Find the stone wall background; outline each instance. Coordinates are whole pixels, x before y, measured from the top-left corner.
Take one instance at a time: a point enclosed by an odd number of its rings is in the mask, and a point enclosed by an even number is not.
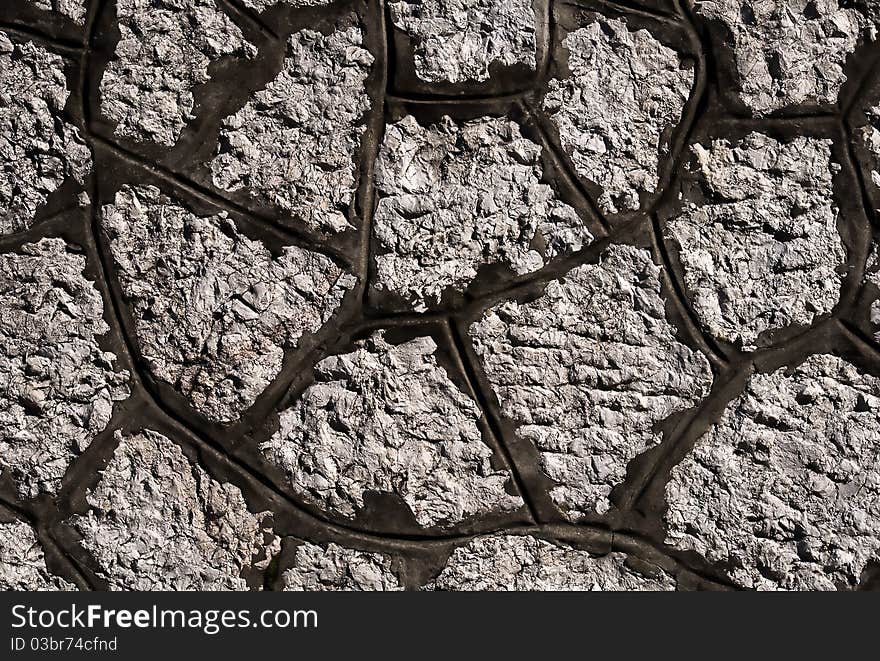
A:
[[[560,1],[413,0],[5,0],[0,9],[0,582],[5,589],[873,589],[880,572],[880,365],[876,239],[880,190],[880,6],[873,0]]]

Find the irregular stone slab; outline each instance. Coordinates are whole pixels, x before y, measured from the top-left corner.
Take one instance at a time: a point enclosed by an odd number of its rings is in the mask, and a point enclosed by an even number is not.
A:
[[[829,590],[856,585],[867,563],[880,557],[880,381],[832,355],[814,356],[788,374],[784,368],[770,374],[754,374],[742,395],[729,405],[719,422],[703,436],[690,456],[673,470],[666,492],[669,505],[667,543],[700,553],[711,562],[721,563],[734,581],[746,588],[768,589]]]
[[[651,578],[625,566],[626,555],[616,552],[597,557],[586,552],[523,535],[500,535],[475,538],[466,545],[456,548],[439,576],[425,588],[430,590],[465,591],[674,591],[677,585],[675,579],[658,567],[656,577]]]
[[[490,66],[497,63],[506,67],[522,63],[534,70],[536,63],[535,17],[531,0],[507,0],[501,3],[490,0],[420,0],[416,2],[391,2],[389,8],[394,25],[408,34],[413,43],[415,73],[419,78],[428,82],[460,83],[466,81],[484,81],[490,77]]]
[[[601,19],[566,35],[562,45],[568,50],[569,78],[550,80],[543,106],[559,132],[560,139],[578,174],[601,187],[602,192],[597,201],[603,212],[610,213],[639,209],[641,194],[653,193],[658,185],[658,162],[668,151],[666,133],[679,122],[693,83],[693,69],[683,69],[679,54],[660,43],[645,29],[630,31],[623,20]]]
[[[293,566],[282,574],[282,590],[287,591],[397,591],[403,589],[392,569],[391,559],[381,554],[354,550],[330,543],[325,547],[305,543],[297,547]]]
[[[696,144],[693,149],[708,190],[707,201],[687,203],[683,214],[668,221],[668,230],[681,247],[680,260],[697,315],[712,335],[753,350],[760,333],[796,324],[810,325],[816,317],[829,313],[838,301],[842,275],[836,271],[845,263],[846,251],[837,229],[838,210],[833,198],[832,177],[841,168],[831,161],[831,141],[801,137],[783,144],[763,134],[753,132],[734,145],[725,140],[714,140],[708,149]]]
[[[71,176],[82,185],[91,169],[91,154],[74,126],[64,120],[63,111],[69,96],[62,58],[32,43],[15,44],[0,29],[0,234],[5,235],[28,229],[33,223],[36,210]]]
[[[290,408],[281,413],[279,430],[260,448],[269,460],[283,470],[291,486],[310,502],[350,518],[362,507],[366,490],[397,494],[408,504],[420,526],[451,525],[477,515],[516,509],[523,504],[519,497],[508,494],[503,487],[510,478],[508,471],[491,468],[492,451],[483,442],[476,421],[482,416],[477,405],[452,382],[435,357],[436,343],[426,336],[395,346],[386,342],[381,331],[358,343],[353,352],[326,358],[315,366],[315,381]]]
[[[186,123],[195,118],[193,88],[210,80],[208,68],[213,61],[226,56],[253,57],[257,49],[245,40],[240,30],[219,7],[215,0],[115,0],[120,36],[114,56],[103,76],[100,86],[102,114],[117,123],[115,135],[141,142],[153,142],[169,147],[176,143]]]
[[[56,11],[66,16],[75,22],[81,25],[85,23],[86,11],[85,0],[30,0],[38,9],[46,11]]]
[[[237,113],[226,118],[222,125],[217,155],[211,164],[214,185],[227,191],[248,190],[250,194],[280,207],[309,228],[329,232],[340,232],[350,227],[346,214],[357,184],[355,168],[364,126],[361,120],[372,105],[364,84],[374,64],[374,57],[362,45],[362,34],[359,28],[352,27],[325,35],[307,29],[293,34],[289,39],[287,55],[282,72]]]
[[[500,403],[502,415],[518,424],[517,436],[533,443],[540,452],[543,471],[558,484],[550,492],[555,503],[572,519],[595,511],[604,514],[610,507],[609,493],[624,479],[628,462],[661,439],[654,426],[671,415],[694,406],[710,389],[712,378],[707,358],[675,340],[675,330],[665,319],[665,304],[660,295],[660,272],[647,251],[625,246],[611,246],[602,256],[599,264],[580,266],[559,280],[549,283],[542,297],[531,303],[505,302],[487,311],[469,330],[474,347]]]
[[[834,105],[846,77],[844,70],[847,58],[856,48],[865,18],[854,9],[842,7],[837,0],[705,0],[695,6],[696,15],[723,23],[730,32],[736,64],[740,98],[755,116],[762,116],[781,109],[805,104]]]
[[[389,290],[407,300],[418,311],[440,302],[443,291],[450,287],[464,288],[475,278],[480,265],[501,262],[509,265],[518,275],[539,269],[554,256],[579,250],[592,241],[592,236],[571,207],[558,200],[550,186],[542,183],[541,147],[521,135],[518,125],[508,119],[485,117],[457,124],[446,115],[439,123],[423,128],[412,115],[387,126],[377,163],[376,181],[380,196],[374,222],[374,233],[379,245],[375,288]],[[543,252],[532,247],[537,243],[543,246]]]
[[[45,563],[44,552],[31,526],[21,520],[7,523],[0,523],[0,591],[69,591],[76,590],[75,586],[61,578],[50,573]]]
[[[242,235],[225,212],[209,217],[196,216],[152,186],[125,186],[116,195],[114,204],[103,206],[101,222],[111,241],[119,282],[135,320],[142,356],[152,372],[186,396],[192,406],[207,417],[224,423],[237,419],[280,372],[285,349],[294,349],[303,337],[316,331],[330,319],[344,295],[357,281],[326,256],[290,245],[275,259],[261,241],[253,241]]]
[[[110,330],[103,318],[104,304],[93,283],[83,276],[87,260],[59,239],[43,239],[37,243],[21,246],[21,253],[0,253],[0,473],[11,472],[21,498],[33,498],[40,492],[55,494],[69,465],[109,423],[115,403],[128,397],[128,371],[114,369],[115,354],[100,349],[97,338]]]
[[[118,446],[98,485],[86,498],[91,509],[83,516],[75,516],[72,522],[83,536],[82,546],[93,555],[112,590],[170,590],[181,591],[248,590],[242,574],[251,568],[264,569],[280,549],[280,541],[265,521],[270,512],[251,514],[240,491],[233,484],[216,482],[199,466],[190,462],[176,444],[157,432],[145,430],[129,437],[116,432]]]

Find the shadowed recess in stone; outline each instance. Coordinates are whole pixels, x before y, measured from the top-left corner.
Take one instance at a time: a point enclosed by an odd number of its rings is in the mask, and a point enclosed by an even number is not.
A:
[[[84,24],[86,16],[86,0],[30,0],[31,4],[41,10],[58,12],[79,24]]]
[[[390,2],[389,7],[393,24],[408,34],[413,43],[413,61],[417,77],[425,81],[455,83],[467,81],[484,81],[490,78],[490,66],[496,62],[507,67],[520,63],[534,69],[536,48],[534,9],[531,0],[507,0],[500,2],[493,0],[418,0],[418,2]]]
[[[567,35],[563,41],[568,56],[569,78],[551,80],[542,106],[558,130],[561,143],[570,156],[576,172],[602,188],[598,203],[605,213],[639,209],[641,194],[653,193],[658,185],[658,160],[668,152],[667,132],[679,122],[693,82],[694,69],[684,69],[679,54],[660,43],[645,29],[631,31],[623,20],[601,19]]]
[[[713,380],[707,359],[675,340],[675,330],[665,319],[665,303],[660,295],[660,272],[647,251],[625,246],[613,246],[603,253],[598,264],[580,266],[547,286],[543,296],[530,303],[505,302],[487,311],[470,329],[471,339],[501,406],[502,415],[518,424],[516,435],[535,444],[540,453],[543,470],[558,484],[550,492],[555,503],[572,519],[592,512],[605,513],[610,507],[609,494],[624,478],[628,462],[661,439],[654,426],[674,413],[693,407],[708,391]]]
[[[696,4],[695,11],[698,16],[721,22],[733,37],[732,46],[736,63],[740,98],[756,116],[762,116],[780,109],[806,104],[830,105],[836,103],[841,88],[846,79],[844,72],[847,59],[855,49],[863,29],[869,22],[855,9],[841,7],[851,4],[830,0],[705,0]],[[870,35],[877,29],[872,25]]]
[[[227,191],[247,190],[251,195],[284,209],[295,220],[314,230],[340,232],[351,227],[346,215],[358,182],[355,166],[364,127],[362,118],[372,105],[364,84],[374,63],[374,56],[362,46],[362,34],[359,28],[351,27],[325,35],[307,28],[290,36],[283,71],[240,110],[223,121],[217,153],[211,165],[214,185]]]
[[[280,257],[273,257],[263,243],[245,238],[225,212],[210,217],[196,216],[151,186],[133,187],[125,185],[116,195],[114,204],[102,207],[101,224],[110,239],[120,285],[134,318],[142,356],[152,372],[186,396],[193,407],[213,420],[228,422],[237,419],[280,372],[285,350],[295,348],[303,337],[315,332],[330,319],[346,292],[356,284],[356,277],[344,272],[326,256],[294,246],[283,247]]]
[[[43,550],[31,526],[21,520],[7,523],[0,522],[0,591],[75,591],[75,586],[60,578],[51,574],[46,566]]]
[[[725,140],[715,140],[708,149],[698,144],[692,147],[705,185],[705,201],[686,201],[683,213],[668,222],[668,233],[681,245],[680,261],[697,316],[714,336],[740,344],[747,350],[754,349],[758,336],[765,331],[814,322],[815,317],[829,313],[839,300],[842,277],[838,270],[846,260],[846,251],[837,229],[838,211],[833,199],[832,177],[841,167],[831,161],[831,141],[801,137],[783,144],[761,133],[751,133],[734,146]]]
[[[771,374],[755,374],[743,394],[729,405],[719,422],[705,434],[691,454],[674,470],[666,491],[669,506],[667,544],[698,552],[711,562],[722,563],[730,577],[743,587],[770,590],[828,590],[855,586],[868,562],[877,559],[880,546],[880,381],[832,355],[816,355],[791,372],[781,369]]]
[[[161,434],[146,430],[130,436],[115,433],[119,444],[110,463],[101,473],[100,483],[86,496],[90,509],[86,515],[73,517],[72,522],[83,537],[82,545],[98,562],[101,577],[108,581],[112,590],[247,590],[248,586],[241,573],[252,568],[264,569],[280,549],[280,542],[266,522],[270,512],[251,514],[239,489],[231,484],[216,482],[202,468],[190,462],[178,446]]]
[[[392,569],[392,560],[383,554],[365,552],[347,548],[331,543],[324,547],[304,542],[296,550],[293,567],[283,572],[281,579],[283,591],[397,591],[403,589]]]
[[[499,535],[475,538],[466,545],[456,548],[441,573],[424,589],[452,591],[672,591],[676,589],[676,580],[660,568],[654,567],[653,578],[628,567],[625,554],[614,552],[597,557],[587,552],[523,535]]]
[[[128,397],[128,372],[114,370],[115,354],[100,349],[97,338],[110,330],[103,318],[103,302],[94,284],[82,275],[87,261],[59,239],[43,239],[37,243],[23,245],[20,253],[0,253],[0,473],[11,473],[20,497],[31,498],[41,492],[56,493],[70,462],[87,448],[95,436],[105,428],[111,419],[114,403]]]
[[[241,3],[246,7],[258,12],[262,12],[270,8],[277,6],[291,6],[297,8],[322,6],[330,4],[336,0],[241,0]]]
[[[436,343],[426,336],[395,346],[386,342],[381,331],[357,343],[354,352],[326,358],[315,367],[315,381],[292,407],[280,413],[280,429],[260,448],[269,460],[283,470],[290,484],[310,502],[350,518],[362,507],[366,490],[397,494],[409,506],[420,526],[451,525],[473,516],[517,509],[523,504],[519,497],[508,494],[504,487],[510,478],[508,471],[492,469],[490,448],[484,444],[477,423],[482,415],[477,405],[453,383],[435,358]]]
[[[215,0],[115,0],[120,36],[113,59],[106,70],[100,84],[102,114],[117,123],[115,135],[141,142],[153,142],[169,147],[176,143],[184,126],[195,117],[193,89],[209,80],[208,67],[214,61],[224,56],[253,57],[257,49],[245,40],[241,31],[218,6]]]
[[[521,275],[541,268],[550,258],[582,249],[593,239],[573,208],[558,200],[550,186],[542,183],[541,147],[521,135],[518,125],[508,119],[485,117],[459,124],[445,115],[439,123],[424,128],[410,115],[387,127],[377,162],[376,181],[380,197],[374,221],[374,232],[378,245],[375,289],[394,292],[420,311],[439,303],[444,290],[451,287],[463,289],[475,278],[480,265],[502,262]]]
[[[49,195],[59,188],[68,177],[83,184],[92,167],[90,150],[81,139],[78,130],[64,119],[63,111],[69,96],[65,74],[65,60],[33,43],[14,44],[0,29],[0,236],[28,229],[33,224],[35,212],[45,203]]]

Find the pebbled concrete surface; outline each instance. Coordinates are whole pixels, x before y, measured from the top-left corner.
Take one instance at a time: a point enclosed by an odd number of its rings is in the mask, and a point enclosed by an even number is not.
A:
[[[880,586],[880,18],[876,2],[832,0],[668,2],[410,0],[9,0],[0,7],[0,583],[3,589],[460,590],[865,590]]]

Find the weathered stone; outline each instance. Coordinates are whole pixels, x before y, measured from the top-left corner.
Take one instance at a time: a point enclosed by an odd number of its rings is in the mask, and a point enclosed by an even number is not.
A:
[[[522,136],[518,126],[508,119],[486,117],[458,124],[446,116],[437,124],[424,128],[412,116],[408,116],[387,127],[378,158],[376,179],[380,197],[373,227],[378,244],[376,289],[394,291],[419,311],[439,302],[444,290],[451,287],[465,288],[483,264],[503,262],[520,275],[541,268],[551,257],[581,249],[593,239],[572,208],[558,200],[550,187],[542,182],[541,147]]]
[[[675,330],[665,319],[665,304],[660,295],[660,272],[647,251],[625,246],[611,246],[597,264],[578,267],[563,278],[549,283],[542,297],[531,303],[505,302],[487,311],[469,332],[488,379],[498,397],[503,415],[518,424],[517,436],[534,443],[541,455],[542,468],[558,484],[550,491],[554,501],[572,519],[594,511],[604,514],[610,507],[609,494],[624,478],[628,462],[661,439],[655,425],[674,413],[690,408],[709,391],[712,379],[707,359],[675,340]]]
[[[37,243],[23,245],[20,253],[0,253],[0,472],[10,472],[22,498],[35,497],[40,492],[56,493],[67,467],[110,422],[114,403],[128,397],[128,372],[114,370],[115,355],[100,349],[96,338],[110,330],[103,318],[103,302],[93,283],[84,277],[86,258],[75,253],[60,239],[44,239]]]
[[[425,588],[430,590],[467,591],[670,591],[677,589],[675,579],[658,567],[653,578],[626,567],[626,555],[616,552],[597,557],[583,551],[523,535],[500,535],[475,538],[466,545],[456,548],[439,576]]]
[[[177,445],[159,433],[146,430],[130,436],[115,433],[119,444],[97,487],[86,496],[90,509],[86,515],[74,517],[73,523],[83,536],[82,546],[92,554],[112,590],[247,590],[247,583],[242,573],[253,568],[264,569],[281,546],[266,520],[270,512],[251,514],[239,489],[231,484],[216,482],[199,466],[190,462]]]
[[[492,451],[483,443],[477,423],[482,414],[476,404],[456,387],[434,356],[436,345],[432,339],[424,336],[396,346],[387,343],[381,331],[358,343],[354,352],[326,358],[315,367],[315,381],[293,406],[280,414],[280,429],[261,448],[269,460],[283,470],[291,486],[309,502],[351,518],[362,505],[365,491],[395,493],[409,506],[419,524],[426,526],[454,524],[472,516],[518,508],[522,500],[505,492],[504,486],[511,475],[490,465]]]
[[[668,544],[700,553],[710,561],[721,563],[735,582],[747,588],[823,590],[856,585],[868,561],[880,559],[880,380],[833,356],[819,354],[793,370],[753,375],[743,394],[730,404],[719,421],[703,436],[690,456],[674,469],[666,491],[668,502]]]
[[[291,6],[296,8],[313,7],[331,4],[335,0],[242,0],[243,5],[258,12],[262,12],[272,7],[279,6]]]
[[[29,228],[33,223],[36,210],[71,176],[82,185],[91,169],[91,154],[75,127],[64,119],[63,113],[69,94],[64,72],[65,64],[62,58],[32,43],[14,43],[0,29],[0,234],[9,234]]]
[[[490,78],[490,65],[510,66],[521,63],[533,69],[536,65],[535,15],[531,0],[507,0],[501,3],[490,0],[420,0],[416,2],[391,2],[389,7],[393,23],[412,39],[416,75],[423,81],[457,83],[468,81],[483,81]]]
[[[391,560],[382,554],[354,550],[331,543],[323,547],[303,542],[296,550],[293,566],[282,573],[282,589],[286,591],[394,591],[403,589],[394,573]]]
[[[21,520],[7,523],[0,523],[0,591],[65,591],[76,590],[75,586],[49,572],[44,559],[44,552],[31,526]]]
[[[141,142],[153,142],[170,147],[176,143],[186,123],[195,118],[193,88],[210,80],[209,64],[224,56],[251,57],[256,54],[256,48],[245,40],[240,30],[219,7],[215,0],[115,0],[120,36],[113,59],[107,68],[100,84],[101,110],[106,117],[116,122],[115,135]]]
[[[225,212],[206,217],[193,214],[151,186],[124,186],[116,195],[114,204],[103,206],[101,222],[110,239],[119,281],[135,321],[142,356],[153,373],[185,395],[194,408],[216,421],[229,422],[241,415],[280,372],[285,349],[294,349],[303,337],[318,330],[331,316],[356,280],[325,256],[294,246],[285,247],[276,259],[262,243],[243,236]]]
[[[683,213],[669,221],[668,230],[681,247],[681,260],[686,285],[692,294],[695,312],[713,335],[752,350],[760,333],[796,324],[809,325],[817,317],[830,312],[838,301],[842,277],[838,271],[846,260],[846,251],[837,229],[838,210],[833,199],[832,177],[840,167],[831,161],[831,141],[800,137],[783,144],[761,133],[752,133],[734,146],[724,140],[714,140],[709,149],[697,144],[693,148],[707,190],[705,202],[687,202]]]
[[[836,103],[842,85],[846,79],[844,68],[848,57],[856,48],[865,20],[856,9],[840,7],[845,3],[833,0],[705,0],[695,6],[696,15],[723,23],[731,35],[738,76],[739,96],[755,115],[762,116],[781,109],[807,104],[831,105]]]
[[[569,78],[551,80],[543,105],[558,130],[562,146],[570,154],[576,172],[602,188],[598,203],[605,213],[639,209],[640,195],[654,192],[658,185],[658,162],[668,151],[668,132],[679,122],[693,82],[693,68],[683,68],[679,54],[659,42],[645,29],[631,31],[623,20],[600,19],[595,22],[569,33],[562,42],[568,53]]]
[[[875,167],[871,169],[870,176],[871,184],[880,192],[880,161],[880,105],[867,108],[865,112],[869,121],[866,125],[860,128],[857,132],[857,136],[870,153]]]
[[[371,104],[364,84],[375,59],[363,46],[360,28],[351,27],[326,36],[307,28],[290,36],[283,71],[239,111],[223,121],[217,155],[211,165],[215,185],[227,191],[247,190],[253,195],[282,208],[310,228],[330,232],[340,232],[351,226],[345,216],[357,184],[355,168],[364,126],[361,120]]]
[[[85,0],[30,0],[38,9],[46,11],[55,11],[64,15],[79,24],[85,24],[86,12]]]

